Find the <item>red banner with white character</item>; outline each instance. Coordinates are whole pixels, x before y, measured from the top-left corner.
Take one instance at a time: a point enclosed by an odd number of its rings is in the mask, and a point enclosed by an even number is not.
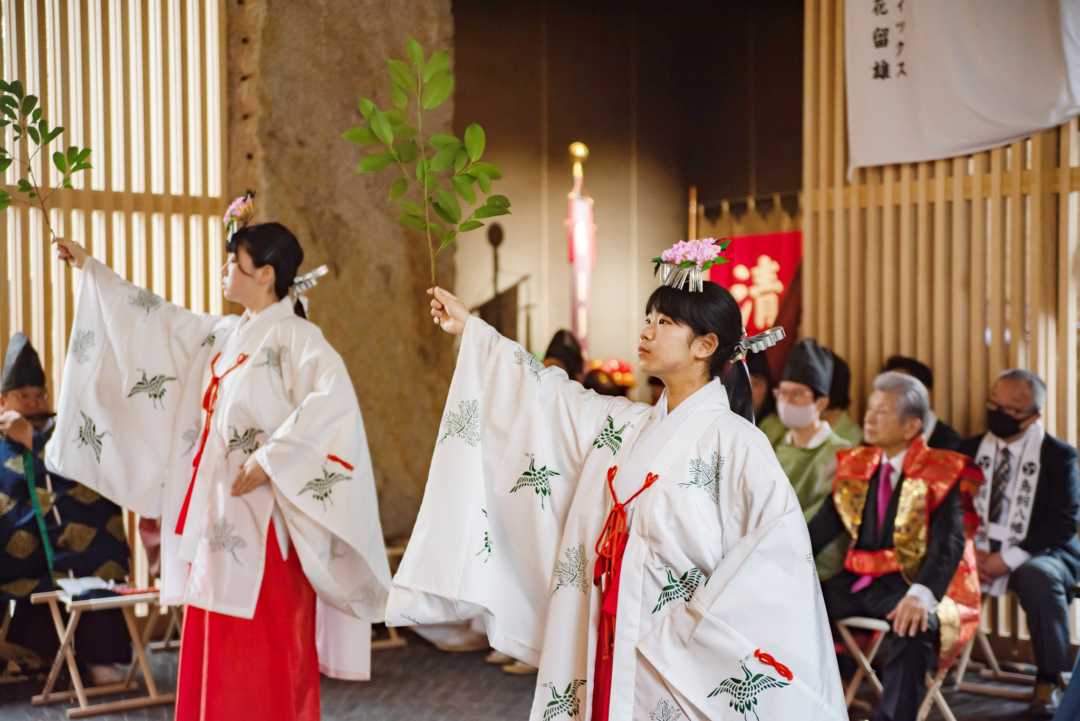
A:
[[[747,333],[753,335],[775,326],[802,255],[802,231],[791,231],[733,237],[724,255],[730,262],[712,266],[709,278],[728,289],[739,303]],[[796,329],[787,329],[790,336]]]

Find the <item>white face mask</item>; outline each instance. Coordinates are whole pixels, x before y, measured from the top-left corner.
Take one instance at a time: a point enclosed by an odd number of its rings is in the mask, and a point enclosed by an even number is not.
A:
[[[812,424],[818,418],[818,410],[814,403],[804,406],[797,406],[781,400],[777,402],[777,409],[780,420],[788,429],[802,429]]]

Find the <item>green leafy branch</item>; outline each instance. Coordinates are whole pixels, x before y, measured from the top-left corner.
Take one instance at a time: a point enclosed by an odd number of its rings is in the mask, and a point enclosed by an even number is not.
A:
[[[510,214],[510,201],[504,195],[491,195],[492,181],[502,179],[502,173],[495,165],[481,161],[486,145],[485,132],[477,123],[469,125],[462,139],[450,134],[436,134],[425,140],[423,134],[423,113],[439,107],[453,92],[454,77],[449,68],[449,54],[442,49],[426,59],[419,43],[410,36],[407,46],[408,62],[392,59],[388,61],[391,97],[394,107],[383,111],[367,98],[360,97],[359,110],[367,124],[351,128],[342,135],[345,139],[363,146],[381,146],[386,149],[367,155],[358,165],[358,173],[371,173],[393,166],[402,173],[389,187],[389,200],[395,202],[403,213],[394,219],[405,226],[424,231],[427,236],[433,282],[435,278],[435,255],[454,241],[457,235],[484,227],[483,219]],[[415,125],[409,123],[407,114],[415,106]],[[461,201],[474,208],[466,217]]]
[[[64,128],[59,126],[51,128],[42,115],[37,96],[26,94],[22,83],[16,80],[9,83],[0,79],[0,128],[11,126],[14,131],[14,142],[21,145],[22,151],[19,165],[22,171],[17,181],[17,193],[14,197],[0,187],[0,211],[7,209],[14,201],[41,208],[51,239],[55,237],[52,227],[47,204],[57,188],[51,188],[35,175],[33,160],[64,132]],[[72,188],[71,179],[74,173],[92,169],[89,159],[91,149],[72,146],[64,152],[58,150],[52,153],[52,162],[62,177],[59,187]],[[5,147],[0,146],[0,173],[5,173],[16,160]]]

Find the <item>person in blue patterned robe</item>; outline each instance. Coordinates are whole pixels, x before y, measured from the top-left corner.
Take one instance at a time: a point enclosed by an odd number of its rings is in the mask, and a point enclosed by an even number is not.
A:
[[[56,576],[95,577],[123,582],[129,572],[130,553],[120,507],[84,485],[46,471],[43,457],[54,426],[44,372],[36,352],[22,333],[17,333],[9,344],[0,390],[0,603],[15,601],[15,610],[6,640],[35,652],[44,662],[53,659],[60,643],[47,605],[31,605],[30,595],[55,589],[37,512],[40,516],[53,554],[53,572]],[[114,675],[103,669],[107,664],[130,662],[131,646],[125,623],[119,610],[86,614],[77,629],[75,643],[79,665],[86,664],[95,679],[106,681]],[[25,465],[29,449],[37,507],[32,500]]]

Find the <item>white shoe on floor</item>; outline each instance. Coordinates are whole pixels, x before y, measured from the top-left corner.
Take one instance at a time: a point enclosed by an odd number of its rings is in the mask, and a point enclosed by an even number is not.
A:
[[[126,677],[126,672],[121,670],[116,666],[112,664],[89,664],[88,669],[92,686],[103,686],[122,683]]]
[[[538,671],[537,667],[526,664],[519,660],[515,660],[513,663],[503,666],[502,668],[504,672],[515,675],[525,675],[536,674]]]
[[[511,664],[515,662],[514,658],[504,653],[494,650],[485,657],[485,662],[502,666]]]

